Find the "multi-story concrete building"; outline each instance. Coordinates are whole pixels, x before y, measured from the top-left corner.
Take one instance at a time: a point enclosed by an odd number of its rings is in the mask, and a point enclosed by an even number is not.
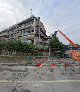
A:
[[[40,20],[40,17],[36,18],[35,16],[31,16],[30,18],[26,19],[21,22],[14,25],[6,29],[1,31],[0,34],[0,40],[12,40],[16,39],[17,40],[21,40],[22,42],[31,43],[38,45],[38,44],[43,45],[45,45],[47,43],[47,39],[45,38],[47,38],[46,31],[43,24]]]

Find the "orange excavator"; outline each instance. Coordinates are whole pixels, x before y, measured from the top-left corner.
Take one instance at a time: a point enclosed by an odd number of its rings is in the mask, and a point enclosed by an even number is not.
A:
[[[71,50],[70,54],[73,60],[78,61],[80,62],[80,51],[76,50]],[[77,49],[79,48],[78,45],[77,45],[72,41],[62,32],[58,30],[59,31],[56,31],[54,32],[54,36],[56,36],[57,32],[59,32],[61,34],[68,40],[71,45]]]

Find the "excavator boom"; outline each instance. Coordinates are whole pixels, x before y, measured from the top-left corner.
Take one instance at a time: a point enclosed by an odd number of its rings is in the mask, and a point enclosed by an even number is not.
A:
[[[72,45],[76,48],[78,48],[78,45],[77,45],[67,37],[66,36],[66,35],[62,33],[62,32],[58,30],[60,32],[70,43]]]

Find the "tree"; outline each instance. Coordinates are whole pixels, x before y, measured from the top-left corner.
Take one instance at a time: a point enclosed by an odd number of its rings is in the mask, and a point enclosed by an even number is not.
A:
[[[50,40],[50,48],[52,53],[53,51],[54,55],[54,56],[58,56],[58,53],[60,57],[63,57],[65,52],[65,48],[63,44],[61,44],[63,43],[59,41],[58,37],[54,36],[53,39]]]
[[[28,44],[27,47],[28,51],[27,49],[28,53],[32,53],[30,54],[34,55],[35,51],[38,49],[36,45],[30,44]]]
[[[11,40],[7,41],[0,41],[0,53],[5,52],[5,53],[8,52],[10,56],[13,52],[16,52],[16,54],[19,53],[23,53],[21,54],[27,53],[31,53],[33,55],[37,48],[37,46],[36,45],[24,43],[19,40]]]
[[[5,53],[7,50],[7,41],[0,41],[0,54]]]

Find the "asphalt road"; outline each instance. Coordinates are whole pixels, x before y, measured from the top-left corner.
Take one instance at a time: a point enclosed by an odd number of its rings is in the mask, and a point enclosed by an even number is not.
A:
[[[0,92],[80,92],[80,67],[68,67],[66,71],[65,70],[63,66],[59,67],[52,68],[49,66],[38,67],[30,66],[19,66],[21,65],[15,66],[16,65],[12,66],[2,65],[0,63]]]

